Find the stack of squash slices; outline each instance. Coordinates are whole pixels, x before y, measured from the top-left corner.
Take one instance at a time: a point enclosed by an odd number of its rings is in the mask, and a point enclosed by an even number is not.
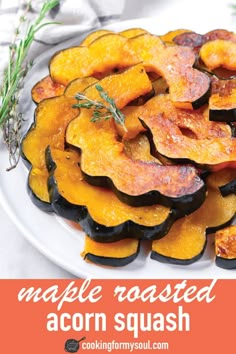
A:
[[[141,28],[133,28],[119,33],[103,30],[96,31],[87,36],[79,46],[65,49],[55,54],[49,64],[50,75],[44,78],[32,88],[32,99],[37,105],[34,122],[22,140],[22,157],[29,168],[28,189],[33,202],[44,211],[53,212],[68,220],[78,223],[85,233],[84,259],[101,265],[117,267],[127,265],[136,258],[142,241],[149,240],[151,245],[151,258],[157,261],[181,265],[187,265],[197,261],[203,255],[209,233],[215,233],[216,265],[225,268],[236,268],[236,228],[231,225],[235,215],[236,205],[235,187],[236,173],[236,140],[234,136],[236,116],[236,35],[226,30],[215,30],[202,35],[186,30],[175,30],[161,36],[154,35]],[[125,128],[113,119],[92,121],[92,109],[76,108],[76,93],[82,93],[92,101],[103,101],[97,89],[97,83],[112,98],[125,117]]]

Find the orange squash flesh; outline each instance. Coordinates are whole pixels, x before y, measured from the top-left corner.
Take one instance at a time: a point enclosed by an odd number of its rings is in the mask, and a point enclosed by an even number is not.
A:
[[[203,182],[199,178],[195,169],[187,166],[165,166],[155,163],[148,163],[141,161],[132,161],[124,152],[124,148],[123,143],[117,140],[117,134],[113,120],[95,122],[91,122],[91,112],[82,108],[79,117],[71,122],[67,129],[66,139],[69,144],[80,148],[82,152],[81,163],[81,168],[89,182],[103,185],[108,182],[114,189],[118,196],[133,205],[145,205],[142,203],[160,203],[158,202],[171,204],[177,202],[182,195],[190,207],[189,203],[196,208],[193,201],[195,193],[200,194],[204,198],[205,194]],[[114,99],[117,107],[121,109],[132,99],[150,89],[150,82],[147,77],[145,72],[140,64],[129,69],[121,74],[114,75],[101,80],[100,84],[110,97]],[[93,100],[101,99],[94,85],[83,92],[88,97]],[[197,198],[200,203],[204,200]],[[182,207],[185,208],[183,201]]]
[[[217,256],[228,259],[236,259],[236,225],[232,225],[222,230],[217,231],[215,237],[215,242],[216,256]]]
[[[80,44],[80,46],[89,46],[92,42],[106,34],[114,34],[114,32],[107,30],[97,30],[97,31],[90,33]],[[130,29],[129,29],[119,32],[119,36],[120,35],[126,38],[131,38],[142,34],[147,33],[147,31],[141,28],[132,28]]]
[[[62,84],[66,84],[76,78],[87,76],[93,76],[99,73],[105,72],[114,68],[122,68],[129,67],[138,63],[140,60],[134,53],[130,53],[129,49],[126,45],[129,40],[122,36],[117,34],[107,34],[94,41],[87,47],[74,47],[66,49],[55,54],[50,63],[50,73],[53,80]]]
[[[222,96],[218,93],[211,95],[210,99],[209,100],[209,105],[211,110],[223,110],[236,109],[236,88],[234,89],[232,89],[231,93],[228,95],[226,95]],[[223,113],[222,111],[222,120],[224,120]],[[235,119],[236,121],[236,116]]]
[[[222,67],[226,68],[230,70],[236,70],[236,42],[229,41],[227,40],[217,39],[217,40],[206,42],[201,48],[199,54],[201,59],[204,63],[208,69],[212,70],[218,68],[218,67]]]
[[[36,103],[38,103],[43,100],[43,99],[62,95],[65,89],[65,86],[56,82],[52,81],[51,76],[47,76],[41,80],[33,87],[31,92],[33,101]]]
[[[188,265],[198,260],[202,255],[204,251],[206,243],[206,230],[212,232],[219,227],[226,224],[231,221],[235,214],[236,206],[236,197],[232,195],[227,197],[222,197],[218,189],[213,189],[209,187],[208,190],[208,195],[202,206],[196,211],[190,215],[176,221],[167,235],[163,239],[152,241],[152,252],[151,257],[159,261],[168,263]]]
[[[47,189],[47,182],[48,174],[45,162],[45,149],[49,144],[54,148],[61,150],[64,150],[65,144],[65,132],[69,122],[78,115],[79,110],[72,107],[76,102],[74,96],[76,92],[85,90],[84,88],[97,81],[93,78],[84,78],[82,79],[76,80],[70,84],[62,96],[52,98],[42,101],[38,106],[35,112],[35,122],[27,133],[22,142],[22,152],[25,159],[31,164],[31,170],[29,174],[28,181],[29,190],[33,197],[33,201],[38,201],[40,206],[40,201],[42,201],[42,206],[44,206],[44,202],[49,204],[49,195]],[[46,204],[44,208],[48,208]]]
[[[134,139],[126,140],[123,141],[124,145],[124,151],[127,156],[133,160],[140,160],[144,161],[157,162],[161,164],[161,163],[157,158],[152,155],[151,154],[151,149],[150,144],[146,135],[142,134],[137,135]]]
[[[182,132],[181,129],[164,114],[160,114],[157,116],[149,116],[142,120],[147,128],[148,127],[152,134],[154,144],[157,151],[162,155],[171,159],[192,161],[202,167],[215,171],[228,167],[236,168],[236,139],[231,137],[215,137],[199,139],[193,139]]]
[[[236,169],[233,169],[227,168],[213,173],[207,178],[209,179],[207,179],[209,187],[217,189],[222,186],[225,185],[231,181],[236,178]]]
[[[174,38],[184,33],[186,33],[190,32],[189,30],[185,29],[176,29],[178,30],[173,30],[168,32],[163,35],[160,35],[159,38],[164,42],[169,43],[173,42]]]
[[[32,98],[35,103],[38,103],[44,99],[62,95],[65,89],[65,85],[63,85],[53,81],[49,75],[41,80],[33,87],[32,92]],[[114,34],[114,32],[107,30],[99,30],[89,34],[80,44],[80,46],[87,46],[97,39],[107,34]],[[120,36],[121,35],[126,38],[131,38],[143,34],[148,32],[144,29],[138,28],[131,28],[120,32]],[[106,72],[105,74],[100,77],[106,76]],[[108,70],[107,74],[108,76],[109,72]],[[100,78],[98,74],[98,78]]]
[[[217,232],[215,236],[215,251],[216,257],[215,262],[217,266],[226,269],[236,269],[236,225],[232,225],[224,229]]]
[[[95,40],[103,36],[104,35],[108,34],[112,34],[113,32],[109,30],[102,29],[100,30],[99,30],[92,32],[88,35],[85,38],[80,44],[80,46],[84,46],[85,47],[89,45]]]
[[[111,190],[90,185],[84,179],[79,166],[80,156],[76,151],[61,151],[50,148],[50,156],[47,152],[47,161],[52,170],[50,176],[49,183],[52,207],[56,213],[71,220],[79,222],[86,233],[95,240],[102,242],[111,242],[123,238],[146,238],[150,239],[154,238],[163,237],[175,220],[175,214],[169,208],[159,205],[155,205],[140,207],[133,207],[121,202]]]
[[[213,121],[219,121],[232,122],[236,121],[236,77],[234,76],[230,78],[224,79],[220,79],[216,76],[214,74],[211,78],[211,95],[209,99],[209,119]]]
[[[140,119],[144,121],[150,116],[154,117],[163,114],[175,124],[183,130],[188,129],[190,135],[196,139],[208,139],[212,137],[225,137],[231,138],[231,128],[225,123],[218,123],[209,121],[208,116],[208,108],[204,107],[195,111],[176,108],[171,100],[170,95],[166,94],[160,94],[152,98],[142,106],[138,107],[125,107],[122,111],[126,118],[125,123],[126,121],[127,132],[123,132],[123,138],[128,139],[145,130],[145,129],[140,120]],[[122,134],[122,130],[118,127],[120,134]]]
[[[235,42],[236,42],[236,37],[235,33],[225,30],[221,29],[217,29],[209,32],[203,35],[192,31],[188,31],[177,33],[175,37],[173,38],[173,42],[177,44],[177,45],[188,46],[195,49],[194,50],[197,54],[202,45],[209,41],[218,40],[218,39],[225,40],[229,40]]]
[[[171,96],[174,103],[179,106],[191,109],[196,105],[201,105],[206,99],[209,93],[210,81],[208,76],[192,67],[196,57],[190,48],[177,46],[171,47],[166,47],[162,41],[156,36],[149,34],[145,34],[132,38],[128,39],[116,34],[107,34],[94,41],[87,47],[77,47],[69,48],[58,53],[53,57],[50,63],[50,72],[53,80],[64,85],[75,78],[86,76],[93,76],[99,73],[105,72],[114,68],[125,68],[136,64],[142,61],[146,71],[156,72],[165,78],[169,86]]]
[[[154,241],[152,243],[152,249],[151,258],[158,261],[166,263],[181,264],[186,265],[191,264],[198,260],[202,255],[204,251],[206,245],[206,241],[205,230],[203,226],[198,224],[194,224],[189,215],[183,219],[177,220],[173,226],[168,234],[164,237],[162,242]]]
[[[139,250],[139,241],[132,239],[126,239],[110,243],[109,244],[99,243],[86,236],[85,241],[84,250],[81,255],[85,260],[101,265],[109,266],[118,267],[124,266],[132,262],[137,257]]]

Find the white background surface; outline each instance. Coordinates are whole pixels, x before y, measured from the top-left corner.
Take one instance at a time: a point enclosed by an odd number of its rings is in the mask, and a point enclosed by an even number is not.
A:
[[[124,20],[128,19],[146,17],[156,17],[160,23],[166,23],[166,27],[170,29],[176,29],[172,27],[172,23],[178,23],[179,27],[192,29],[191,28],[197,27],[201,24],[203,31],[209,20],[215,28],[222,28],[227,24],[229,28],[236,28],[236,19],[231,16],[232,11],[229,7],[230,2],[226,0],[200,0],[196,1],[184,0],[147,0],[143,1],[137,0],[128,0],[123,17]],[[49,261],[27,242],[6,214],[0,207],[0,278],[71,278],[73,276]],[[1,167],[0,169],[0,179],[1,177]]]

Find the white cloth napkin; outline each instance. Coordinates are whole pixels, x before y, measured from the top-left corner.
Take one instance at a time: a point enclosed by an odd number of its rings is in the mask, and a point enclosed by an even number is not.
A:
[[[86,36],[86,32],[120,19],[124,6],[125,0],[77,0],[61,0],[58,6],[57,6],[49,12],[45,21],[54,21],[62,23],[58,25],[52,25],[41,30],[37,35],[30,52],[30,58],[35,58],[44,51],[57,43],[73,37],[82,35]],[[14,32],[17,26],[20,16],[24,16],[27,1],[23,0],[1,0],[0,5],[0,51],[1,55],[0,74],[2,73],[3,69],[6,65],[8,58],[8,47],[14,36]],[[37,16],[44,2],[43,0],[33,0],[30,10],[26,17],[30,20],[34,20]]]

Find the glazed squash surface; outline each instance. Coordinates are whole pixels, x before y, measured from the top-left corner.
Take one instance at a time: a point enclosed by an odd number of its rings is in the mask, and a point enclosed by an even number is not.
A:
[[[38,105],[35,114],[35,121],[22,142],[22,155],[30,167],[28,187],[33,200],[43,210],[52,211],[66,219],[76,222],[86,235],[84,249],[81,255],[86,260],[100,265],[117,267],[127,265],[137,257],[142,240],[152,240],[143,244],[151,246],[151,258],[163,262],[184,265],[190,264],[198,260],[204,252],[208,233],[215,233],[216,264],[224,268],[236,268],[235,237],[234,227],[216,232],[232,223],[236,208],[236,150],[234,133],[236,76],[235,55],[236,34],[225,30],[215,30],[202,35],[184,29],[173,31],[161,36],[152,35],[142,28],[133,28],[117,33],[106,30],[99,30],[89,34],[79,46],[63,50],[55,55],[50,62],[50,74],[35,85],[32,90],[32,98]],[[77,93],[83,93],[89,100],[100,101],[107,106],[108,102],[100,96],[95,84],[99,84],[125,116],[124,126],[112,118],[93,120],[93,109],[75,108]]]
[[[83,90],[83,89],[96,81],[94,78],[83,78],[72,82],[68,87],[62,96],[48,99],[41,102],[36,109],[35,114],[35,121],[27,133],[22,142],[22,154],[24,158],[29,164],[31,168],[28,179],[28,185],[29,191],[32,196],[32,200],[40,207],[46,210],[50,211],[49,196],[47,189],[47,182],[48,174],[45,162],[45,150],[48,145],[60,150],[64,150],[65,142],[65,131],[69,122],[78,115],[79,110],[72,107],[75,102],[74,96],[76,92]]]
[[[50,76],[47,76],[41,80],[33,87],[31,92],[33,101],[36,103],[38,103],[44,99],[62,95],[64,93],[65,87],[64,85],[57,83],[53,81],[52,80]]]
[[[235,269],[236,267],[236,228],[235,224],[230,226],[225,228],[226,229],[220,230],[218,231],[215,236],[215,245],[216,261],[216,265],[222,268],[229,269]]]
[[[232,221],[236,210],[236,197],[233,195],[225,198],[221,196],[219,189],[216,189],[209,187],[207,198],[201,207],[191,215],[176,221],[168,233],[163,239],[157,240],[152,242],[152,252],[151,257],[162,262],[187,265],[197,261],[203,254],[206,244],[206,232],[211,233]]]
[[[84,179],[79,166],[80,156],[77,151],[61,151],[53,149],[47,149],[47,153],[46,157],[48,168],[50,171],[50,177],[48,182],[51,204],[56,213],[68,219],[79,222],[86,233],[96,241],[105,242],[111,242],[123,238],[145,238],[150,239],[164,236],[175,220],[177,216],[175,212],[168,208],[160,205],[155,205],[140,207],[133,207],[121,202],[111,190],[90,185]],[[137,156],[139,152],[133,152]]]
[[[86,236],[85,241],[84,251],[82,253],[82,257],[86,260],[102,265],[115,267],[119,267],[124,266],[134,261],[137,256],[139,252],[139,241],[132,239],[125,239],[118,241],[110,243],[99,243],[91,239],[90,237]]]
[[[213,121],[217,121],[234,122],[236,119],[236,80],[235,76],[225,79],[219,79],[214,74],[211,78],[211,95],[209,99],[209,119]]]
[[[236,35],[232,32],[226,30],[221,29],[215,30],[214,30],[202,35],[202,34],[197,33],[192,31],[188,31],[186,30],[181,33],[176,33],[176,36],[171,40],[178,45],[187,46],[193,48],[196,53],[199,51],[203,44],[207,43],[206,42],[220,39],[223,40],[229,40],[235,42],[236,42]]]
[[[203,107],[197,110],[177,109],[171,101],[170,95],[166,94],[159,94],[148,101],[143,105],[139,107],[125,107],[122,111],[127,119],[125,121],[128,132],[123,132],[123,136],[125,139],[137,136],[135,135],[145,130],[141,120],[145,122],[148,121],[149,117],[155,117],[161,114],[164,114],[163,119],[166,117],[177,126],[186,134],[188,134],[190,138],[197,139],[208,139],[212,137],[219,138],[223,137],[227,138],[231,138],[231,129],[226,123],[217,123],[209,121],[209,112],[207,107]],[[120,134],[122,134],[122,130],[118,127]]]
[[[62,95],[65,89],[65,85],[63,85],[53,81],[49,75],[38,82],[32,89],[32,98],[35,103],[38,103],[44,99]],[[114,34],[114,32],[107,30],[99,30],[94,32],[93,32],[86,37],[80,44],[80,46],[87,46],[97,39],[107,34]],[[120,35],[126,38],[131,38],[148,32],[144,29],[138,28],[133,28],[120,32]]]
[[[95,122],[91,122],[91,112],[82,108],[80,115],[70,123],[67,129],[66,139],[69,144],[80,148],[82,152],[81,161],[81,168],[87,181],[96,185],[111,186],[119,197],[127,203],[138,206],[148,204],[159,203],[170,206],[176,207],[184,213],[188,213],[198,207],[203,201],[205,197],[205,187],[203,181],[198,177],[197,172],[193,167],[185,166],[163,166],[157,163],[153,163],[142,161],[134,161],[127,156],[124,151],[124,144],[117,140],[117,134],[114,122],[110,120]],[[111,76],[103,79],[100,84],[112,99],[113,98],[118,108],[123,108],[129,101],[134,93],[132,90],[134,85],[137,97],[145,90],[148,90],[150,83],[141,65],[138,65],[120,74]],[[91,86],[83,93],[92,100],[98,99],[98,93],[95,86]]]
[[[156,36],[146,33],[133,38],[128,39],[120,35],[114,34],[108,34],[100,37],[94,41],[87,47],[77,47],[69,48],[60,52],[53,57],[50,64],[50,70],[51,76],[54,81],[65,85],[70,81],[78,77],[91,76],[104,72],[113,68],[126,68],[136,64],[142,61],[146,71],[156,72],[165,78],[168,84],[171,96],[174,103],[179,106],[192,109],[205,103],[209,95],[210,83],[208,76],[192,67],[195,61],[195,56],[190,48],[177,46],[171,47],[166,47],[164,43]],[[102,61],[100,54],[103,53]],[[83,65],[86,61],[86,67]],[[168,69],[171,66],[172,70]]]
[[[215,39],[217,40],[210,41],[206,43],[201,47],[199,55],[201,59],[208,69],[212,70],[219,67],[223,67],[230,70],[236,70],[236,41],[234,42],[229,40],[219,39]]]
[[[157,117],[149,116],[144,119],[140,118],[145,126],[152,132],[153,142],[157,151],[162,155],[171,159],[193,162],[199,166],[205,168],[215,171],[228,167],[236,168],[236,139],[232,137],[213,137],[197,139],[192,139],[192,137],[186,136],[183,131],[164,114],[159,114]]]

